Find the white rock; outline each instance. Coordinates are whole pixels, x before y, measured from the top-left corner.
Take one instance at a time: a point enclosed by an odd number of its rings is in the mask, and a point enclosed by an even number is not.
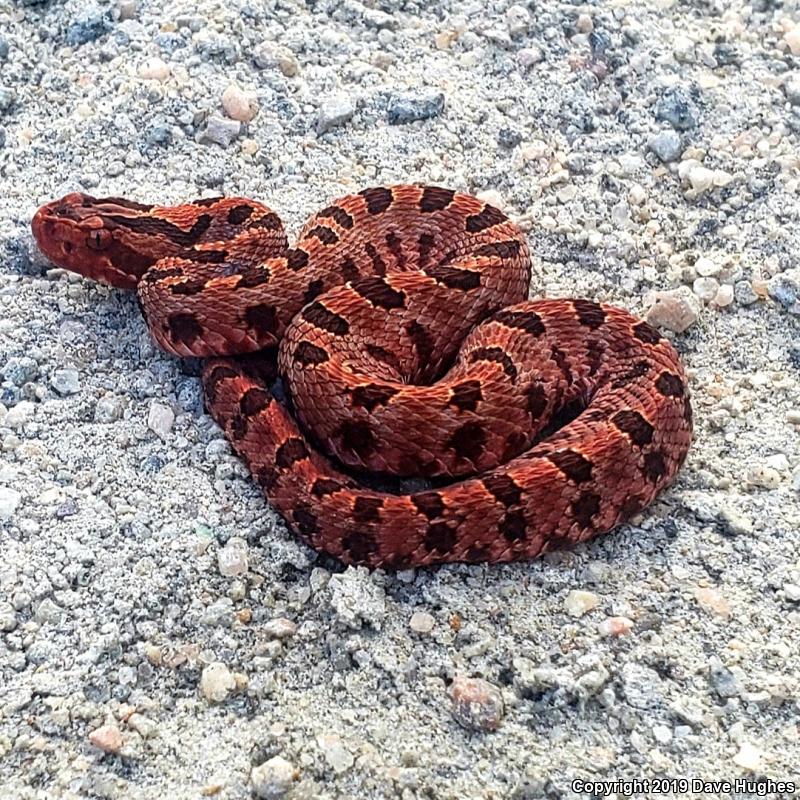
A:
[[[785,583],[783,586],[783,593],[787,600],[794,602],[800,602],[800,585],[789,583]]]
[[[286,618],[280,617],[268,621],[263,627],[263,632],[268,636],[272,638],[281,640],[289,638],[295,634],[297,630],[297,624]]]
[[[677,61],[686,63],[695,61],[695,43],[688,37],[679,33],[672,41],[673,53]]]
[[[762,764],[764,753],[749,742],[742,742],[738,752],[733,759],[734,763],[746,770],[753,771],[758,771]],[[797,53],[800,54],[800,48]]]
[[[517,53],[517,59],[519,64],[524,68],[528,68],[542,61],[544,57],[542,50],[535,46],[528,46],[530,47],[521,48]]]
[[[792,54],[796,56],[800,55],[800,23],[796,24],[785,33],[783,38]]]
[[[153,402],[149,409],[147,422],[148,428],[157,434],[162,440],[166,438],[170,432],[174,423],[175,415],[170,406],[157,402]]]
[[[653,735],[656,741],[661,744],[667,744],[672,740],[673,736],[672,729],[664,725],[655,725],[653,728]]]
[[[721,169],[715,169],[713,172],[713,183],[715,187],[724,187],[730,184],[734,179],[733,175]]]
[[[278,800],[286,796],[299,776],[299,771],[289,762],[280,756],[276,756],[251,770],[250,779],[255,795],[262,800]]]
[[[506,22],[509,33],[513,37],[523,36],[528,30],[531,24],[531,19],[530,12],[523,5],[515,4],[508,8],[506,12]]]
[[[217,556],[219,573],[226,577],[235,577],[243,575],[247,573],[249,567],[248,558],[248,544],[243,538],[237,537],[231,537],[225,545],[218,552]]]
[[[18,403],[8,411],[5,417],[5,424],[12,428],[20,428],[32,418],[34,411],[34,404],[26,400]]]
[[[643,205],[647,197],[646,190],[639,184],[634,184],[631,188],[628,194],[628,202],[634,206],[639,206]]]
[[[578,187],[574,184],[567,184],[559,189],[556,193],[557,200],[561,203],[567,203],[575,199],[578,193]]]
[[[331,734],[322,734],[317,737],[317,743],[328,765],[338,774],[345,772],[352,767],[355,759],[351,752],[344,746],[341,740],[338,736]]]
[[[222,105],[224,110],[228,117],[241,122],[249,122],[256,116],[257,110],[257,104],[240,88],[236,84],[231,84],[224,91],[222,95]]]
[[[714,171],[705,167],[701,163],[690,169],[687,174],[687,178],[693,189],[697,192],[704,192],[711,188],[714,184]]]
[[[501,194],[497,190],[489,189],[476,194],[476,197],[483,202],[488,204],[504,212],[505,202]]]
[[[139,77],[149,80],[165,81],[170,75],[171,71],[169,65],[159,58],[155,57],[150,59],[140,66],[138,71]]]
[[[595,593],[583,590],[571,590],[565,599],[564,605],[565,609],[571,616],[578,617],[582,616],[599,605],[599,597]]]
[[[329,581],[331,592],[330,603],[340,621],[354,629],[359,629],[365,623],[376,629],[381,628],[387,614],[385,590],[374,581],[371,573],[365,567],[349,567],[345,572],[332,575]]]
[[[702,308],[700,301],[690,288],[684,286],[677,289],[654,293],[653,302],[646,315],[646,319],[648,323],[679,333],[684,331],[697,321]]]
[[[718,275],[721,270],[721,266],[713,260],[707,257],[699,257],[694,265],[697,273],[703,277],[710,277]]]
[[[51,377],[50,382],[54,389],[62,396],[74,394],[79,391],[79,375],[77,370],[73,368],[56,369]]]
[[[412,614],[409,622],[409,626],[414,632],[424,634],[430,633],[435,626],[435,618],[430,614],[426,612],[417,611]]]
[[[713,305],[722,308],[731,305],[734,299],[734,287],[729,284],[722,284],[719,288],[712,301]]]
[[[0,487],[0,519],[11,519],[19,506],[22,497],[21,493],[8,487]]]
[[[108,394],[99,399],[96,405],[94,417],[96,422],[105,423],[111,423],[121,418],[123,409],[121,399],[114,395]]]
[[[745,474],[745,482],[751,486],[768,489],[775,489],[781,484],[781,474],[775,468],[765,465],[758,465],[747,470]]]
[[[353,100],[347,95],[336,95],[325,100],[320,107],[317,118],[316,127],[317,135],[321,135],[335,127],[339,126],[351,119],[356,109]]]
[[[203,669],[200,681],[200,690],[204,697],[211,703],[223,703],[230,692],[234,690],[236,684],[234,676],[223,662],[212,662]]]
[[[766,457],[764,460],[765,465],[781,473],[787,473],[790,469],[791,465],[787,456],[783,453],[776,453]]]
[[[719,282],[714,277],[698,277],[693,283],[693,292],[703,301],[708,302],[712,300],[716,295],[719,288]]]

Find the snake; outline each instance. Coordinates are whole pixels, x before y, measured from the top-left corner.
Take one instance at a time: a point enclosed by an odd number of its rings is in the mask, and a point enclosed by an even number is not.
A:
[[[205,406],[274,508],[302,541],[346,564],[400,570],[450,562],[505,562],[529,559],[606,533],[638,514],[675,480],[692,440],[692,409],[686,374],[673,344],[648,322],[619,307],[583,298],[528,298],[533,263],[525,234],[502,210],[476,197],[436,185],[375,186],[337,199],[311,217],[291,245],[279,215],[262,203],[242,197],[203,198],[175,206],[152,205],[118,197],[98,198],[75,192],[40,207],[32,221],[32,232],[43,254],[56,265],[112,287],[135,290],[152,338],[171,355],[204,358],[202,373]]]

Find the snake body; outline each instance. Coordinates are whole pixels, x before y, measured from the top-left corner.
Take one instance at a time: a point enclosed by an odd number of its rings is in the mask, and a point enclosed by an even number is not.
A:
[[[279,217],[266,206],[245,198],[211,198],[168,208],[74,193],[40,208],[31,226],[41,249],[54,263],[110,285],[135,289],[154,339],[175,355],[208,357],[202,374],[207,408],[287,524],[308,544],[347,563],[396,568],[448,562],[500,562],[523,559],[609,531],[648,505],[675,478],[690,445],[692,411],[684,371],[672,345],[647,323],[621,309],[583,299],[526,300],[531,262],[525,236],[500,210],[471,196],[437,186],[374,187],[336,200],[311,218],[291,247]],[[269,385],[279,375],[289,398],[279,402]],[[369,475],[425,478],[379,482]]]

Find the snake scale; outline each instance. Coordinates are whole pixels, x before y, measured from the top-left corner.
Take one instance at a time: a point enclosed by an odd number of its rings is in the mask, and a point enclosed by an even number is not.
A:
[[[647,506],[675,478],[691,442],[692,412],[684,370],[672,345],[647,323],[621,309],[583,299],[526,299],[532,267],[525,235],[500,210],[469,195],[434,186],[372,187],[336,200],[311,218],[291,247],[279,216],[262,204],[240,197],[202,199],[171,208],[73,193],[40,208],[31,225],[40,248],[55,264],[112,286],[135,289],[151,333],[160,346],[174,355],[207,357],[202,377],[207,407],[272,503],[304,542],[347,563],[394,569],[448,562],[501,562],[523,559],[609,531]],[[273,391],[277,377],[283,382],[284,397]],[[382,482],[370,476],[398,476]]]

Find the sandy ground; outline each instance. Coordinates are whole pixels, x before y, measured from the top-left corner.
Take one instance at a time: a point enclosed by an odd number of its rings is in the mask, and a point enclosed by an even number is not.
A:
[[[800,390],[798,167],[800,120],[800,11],[796,2],[612,2],[596,4],[359,0],[49,3],[0,2],[0,798],[106,798],[429,798],[478,800],[588,797],[575,780],[670,779],[799,780]],[[432,182],[480,194],[502,205],[528,232],[535,256],[534,294],[589,296],[647,313],[656,291],[668,291],[666,322],[690,372],[696,411],[696,443],[677,484],[636,522],[601,540],[528,564],[384,573],[344,570],[297,543],[257,491],[202,408],[196,366],[163,355],[152,346],[133,297],[54,270],[35,250],[28,224],[38,204],[71,190],[169,203],[220,193],[249,195],[272,204],[295,232],[310,213],[353,189],[397,181]],[[753,784],[734,796],[756,796]]]

